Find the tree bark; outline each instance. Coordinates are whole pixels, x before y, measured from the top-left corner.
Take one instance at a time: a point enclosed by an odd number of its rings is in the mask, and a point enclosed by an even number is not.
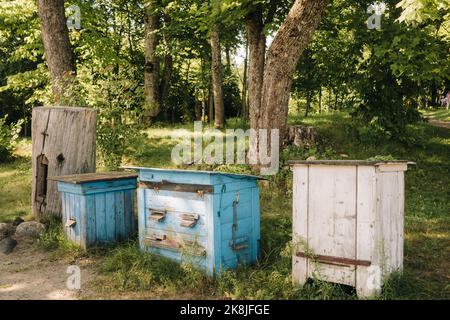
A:
[[[160,95],[159,93],[160,101],[160,106],[164,106],[166,103],[167,98],[170,84],[170,81],[172,73],[173,63],[173,59],[171,55],[170,54],[166,54],[164,58],[164,68],[160,86]]]
[[[221,61],[221,51],[219,39],[219,29],[218,24],[214,24],[212,28],[210,36],[211,48],[212,61],[211,66],[213,94],[214,98],[214,102],[215,128],[222,128],[224,124],[224,113],[223,90],[222,84]]]
[[[55,104],[59,104],[61,95],[74,81],[76,73],[76,69],[68,31],[64,8],[64,0],[38,0],[38,13],[40,21],[40,26],[46,59],[50,74]]]
[[[212,86],[212,84],[210,85],[208,96],[208,122],[212,124],[214,121],[214,96]]]
[[[310,111],[311,103],[311,91],[309,90],[307,91],[306,100],[306,104],[305,117],[308,117]]]
[[[292,77],[295,71],[298,60],[311,39],[313,33],[319,23],[325,6],[326,0],[296,0],[287,17],[280,28],[271,45],[268,52],[264,74],[264,79],[262,91],[261,109],[257,129],[279,129],[280,137],[280,146],[282,146],[286,130],[288,110],[288,106],[292,81]]]
[[[244,63],[244,68],[242,86],[242,102],[243,118],[246,120],[250,119],[249,118],[249,109],[247,101],[248,75],[248,37],[247,37],[245,54]]]
[[[320,114],[322,111],[322,88],[320,85],[319,90],[318,106],[318,113]]]
[[[251,127],[256,129],[260,117],[261,107],[262,92],[264,73],[266,43],[266,39],[264,33],[264,27],[262,7],[258,6],[255,10],[249,13],[246,18],[246,28],[249,53],[248,70],[248,97],[249,105],[248,105]]]
[[[96,169],[96,134],[97,114],[95,110],[90,108],[82,108],[62,107],[58,108],[46,107],[35,107],[32,112],[32,202],[33,214],[39,218],[49,215],[61,216],[61,202],[56,182],[46,178],[70,174],[93,173]]]
[[[145,58],[144,81],[145,104],[144,121],[148,122],[159,114],[160,110],[159,82],[159,72],[160,68],[159,64],[159,60],[156,54],[157,47],[159,43],[159,36],[157,32],[159,27],[159,19],[158,15],[155,11],[156,1],[149,1],[144,19],[144,52]]]

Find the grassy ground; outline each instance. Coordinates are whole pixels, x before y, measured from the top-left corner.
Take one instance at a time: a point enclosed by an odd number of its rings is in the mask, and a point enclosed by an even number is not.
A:
[[[442,109],[438,109],[436,110],[430,110],[424,111],[422,112],[424,116],[432,120],[450,121],[450,110]]]
[[[341,113],[328,115],[315,115],[307,119],[291,116],[290,124],[302,123],[318,127],[319,139],[317,146],[305,149],[289,148],[282,154],[282,160],[304,158],[313,155],[320,159],[365,159],[378,156],[417,161],[417,166],[411,167],[406,176],[405,231],[405,269],[402,275],[394,275],[384,286],[383,294],[378,299],[450,299],[450,196],[448,186],[450,175],[450,130],[423,124],[416,125],[409,128],[407,144],[383,140],[353,126],[347,114]],[[345,287],[314,281],[301,288],[291,286],[289,241],[291,237],[291,223],[292,175],[286,167],[261,186],[261,210],[262,259],[257,265],[226,273],[215,279],[210,279],[189,265],[181,265],[138,251],[135,240],[109,249],[90,250],[87,255],[96,261],[97,277],[93,285],[99,292],[92,297],[171,298],[212,298],[299,299],[356,299],[354,292]],[[19,159],[13,163],[0,165],[0,191],[7,196],[0,198],[0,220],[9,220],[18,214],[28,213],[31,175],[27,157]],[[147,130],[149,138],[129,147],[125,159],[125,163],[146,166],[173,167],[170,162],[171,149],[182,137],[172,140],[170,128],[159,127]],[[76,255],[83,254],[64,244],[60,225],[54,224],[41,243],[48,250]],[[251,172],[247,166],[220,166],[213,169],[243,172]],[[231,122],[231,127],[239,126],[239,122]]]

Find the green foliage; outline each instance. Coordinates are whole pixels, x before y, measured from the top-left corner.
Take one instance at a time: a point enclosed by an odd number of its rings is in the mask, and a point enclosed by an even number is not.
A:
[[[7,116],[0,118],[0,162],[3,162],[11,158],[13,152],[23,123],[23,120],[19,120],[17,123],[8,125],[6,124],[6,120]]]
[[[86,89],[89,99],[87,103],[98,111],[97,140],[98,149],[104,166],[109,169],[116,169],[122,164],[122,157],[125,153],[128,146],[133,145],[136,139],[140,138],[139,112],[136,112],[143,98],[142,89],[129,80],[132,76],[132,72],[128,70],[123,73],[113,73],[97,79],[95,85],[87,85]]]

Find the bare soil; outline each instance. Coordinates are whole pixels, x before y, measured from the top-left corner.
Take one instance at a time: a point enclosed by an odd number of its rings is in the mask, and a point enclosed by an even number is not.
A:
[[[91,294],[87,288],[91,279],[93,278],[93,270],[87,261],[70,261],[70,258],[60,258],[56,259],[49,253],[37,248],[32,243],[18,239],[18,244],[12,253],[8,255],[0,254],[0,300],[70,300],[79,299]],[[67,281],[70,274],[67,273],[68,266],[77,264],[81,270],[81,290],[69,290],[67,287]]]

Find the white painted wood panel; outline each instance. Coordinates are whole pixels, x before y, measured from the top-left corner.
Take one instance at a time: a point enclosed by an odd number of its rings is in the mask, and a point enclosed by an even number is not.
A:
[[[307,166],[300,166],[295,169],[293,175],[294,198],[293,203],[293,234],[294,252],[292,262],[293,274],[294,276],[293,281],[294,283],[303,284],[306,282],[308,276],[307,263],[307,259],[302,257],[297,257],[296,252],[306,250],[308,234],[308,172],[309,170]]]
[[[354,259],[356,251],[355,244],[356,198],[356,167],[318,166],[309,168],[309,190],[308,241],[310,249],[313,250],[314,254],[343,257]]]
[[[373,262],[375,251],[375,247],[373,239],[375,238],[376,198],[377,194],[376,185],[377,180],[375,167],[371,166],[358,166],[357,193],[357,213],[356,236],[356,256],[357,260],[361,260]],[[358,295],[367,296],[373,296],[378,292],[377,288],[373,287],[373,279],[369,278],[371,274],[372,270],[370,266],[357,265],[356,268],[356,274],[355,285]]]
[[[296,256],[295,251],[292,260],[293,266],[293,282],[302,284],[310,277],[355,286],[359,297],[371,297],[379,293],[383,282],[390,273],[402,269],[403,265],[404,199],[404,172],[407,168],[406,163],[361,164],[331,165],[321,164],[294,164],[293,237],[294,244],[305,236],[309,252],[317,256],[307,258]]]

